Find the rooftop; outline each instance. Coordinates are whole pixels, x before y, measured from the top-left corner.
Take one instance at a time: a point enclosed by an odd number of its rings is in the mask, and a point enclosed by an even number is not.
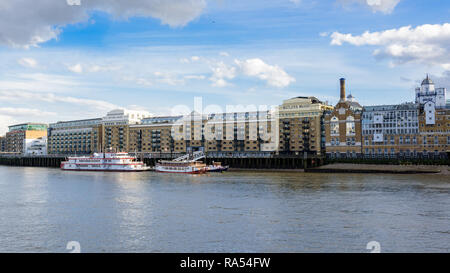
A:
[[[385,111],[394,110],[413,110],[418,109],[418,105],[414,103],[401,103],[403,104],[387,105],[382,105],[368,106],[364,106],[364,110],[367,111],[382,111],[387,110]]]
[[[423,80],[421,85],[432,85],[434,84],[432,80],[430,79],[428,73],[426,77],[424,80]]]

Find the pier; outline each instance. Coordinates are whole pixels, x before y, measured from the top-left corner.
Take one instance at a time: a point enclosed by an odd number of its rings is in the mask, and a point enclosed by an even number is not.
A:
[[[294,155],[281,155],[258,153],[228,153],[224,154],[220,153],[206,153],[205,164],[212,164],[212,162],[220,162],[224,165],[228,165],[230,168],[253,169],[304,169],[317,167],[323,165],[325,161],[324,157],[310,155],[306,156]],[[13,166],[36,167],[60,167],[61,162],[65,160],[68,155],[27,156],[7,154],[9,155],[0,155],[0,165]],[[149,166],[154,166],[158,161],[163,159],[168,160],[179,157],[182,154],[174,154],[155,153],[139,154],[129,153],[141,160]]]

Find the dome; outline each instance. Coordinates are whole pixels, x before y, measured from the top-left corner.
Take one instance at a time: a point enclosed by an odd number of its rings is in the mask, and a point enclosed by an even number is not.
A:
[[[356,101],[354,96],[351,94],[350,93],[347,97],[347,101],[354,102]]]
[[[430,79],[428,75],[427,76],[422,82],[422,85],[430,85],[434,84],[431,79]]]

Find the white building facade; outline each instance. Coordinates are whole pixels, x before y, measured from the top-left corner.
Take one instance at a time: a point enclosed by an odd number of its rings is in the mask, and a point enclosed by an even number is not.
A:
[[[40,137],[42,138],[32,139],[25,139],[24,142],[24,155],[47,155],[47,137]]]
[[[434,125],[436,121],[435,119],[436,113],[436,109],[441,109],[446,107],[446,88],[436,88],[432,80],[427,76],[422,82],[421,86],[416,89],[416,102],[422,107],[425,112],[426,125]]]
[[[149,112],[143,111],[132,110],[122,109],[116,109],[109,112],[108,112],[106,116],[102,118],[102,121],[103,125],[120,125],[139,124],[142,120],[143,119],[148,118],[151,116]]]

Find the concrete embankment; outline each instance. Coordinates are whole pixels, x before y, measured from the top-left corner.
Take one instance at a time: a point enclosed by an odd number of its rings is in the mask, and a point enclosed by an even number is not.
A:
[[[309,168],[305,170],[305,172],[328,173],[370,173],[405,174],[441,174],[446,175],[450,174],[449,166],[445,165],[388,165],[366,164],[335,163],[337,164],[333,164],[325,165],[315,168]]]

